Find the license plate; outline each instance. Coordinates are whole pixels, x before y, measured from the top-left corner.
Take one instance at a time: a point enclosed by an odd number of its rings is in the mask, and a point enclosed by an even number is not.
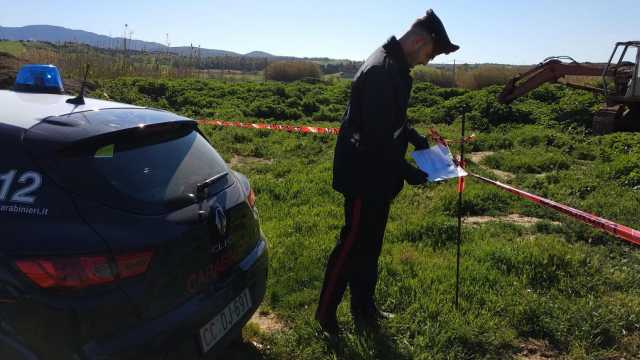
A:
[[[250,294],[248,289],[245,289],[241,294],[227,305],[222,312],[218,313],[216,316],[200,329],[200,341],[202,349],[205,353],[213,347],[246,313],[251,308],[252,304]]]

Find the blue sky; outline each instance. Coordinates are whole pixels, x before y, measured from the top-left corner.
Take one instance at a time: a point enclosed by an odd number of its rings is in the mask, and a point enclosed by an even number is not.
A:
[[[522,64],[536,63],[550,55],[571,55],[579,61],[607,61],[615,41],[640,40],[640,0],[603,0],[471,1],[441,0],[433,1],[363,0],[351,1],[249,0],[177,1],[155,0],[68,1],[0,0],[0,26],[19,26],[35,24],[50,24],[115,36],[122,35],[124,24],[128,23],[134,38],[164,43],[167,32],[172,45],[195,45],[244,53],[258,49],[278,55],[303,56],[321,56],[362,60],[391,35],[401,35],[415,19],[431,6],[442,19],[452,40],[462,47],[456,54],[435,58],[437,63],[464,62],[473,63],[488,62]]]

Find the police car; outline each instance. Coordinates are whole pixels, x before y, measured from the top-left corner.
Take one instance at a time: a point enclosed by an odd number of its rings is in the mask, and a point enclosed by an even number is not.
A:
[[[13,90],[0,90],[0,359],[115,359],[168,358],[180,351],[179,359],[215,352],[240,336],[240,331],[264,298],[267,272],[267,243],[260,229],[254,195],[246,177],[230,169],[199,130],[195,121],[169,112],[107,101],[64,95],[62,79],[54,65],[31,65],[21,68]]]

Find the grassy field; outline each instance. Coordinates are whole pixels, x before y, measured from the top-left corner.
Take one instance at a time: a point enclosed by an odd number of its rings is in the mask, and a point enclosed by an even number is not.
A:
[[[25,51],[25,47],[20,42],[14,41],[0,41],[0,52],[5,52],[17,57],[21,56]]]
[[[270,241],[270,277],[263,311],[274,313],[285,328],[267,333],[253,324],[246,329],[247,339],[261,345],[241,348],[244,359],[494,359],[513,358],[628,359],[640,357],[640,250],[565,217],[474,180],[468,180],[463,209],[467,218],[462,249],[462,286],[460,310],[454,308],[456,216],[455,182],[406,188],[393,203],[380,263],[381,273],[376,295],[381,308],[399,314],[376,335],[357,335],[351,323],[347,300],[339,309],[339,322],[346,330],[342,346],[335,350],[316,335],[317,327],[313,319],[327,257],[335,243],[342,221],[342,197],[330,188],[334,137],[206,126],[201,128],[227,161],[250,178],[257,195],[263,230]],[[588,121],[600,100],[589,94],[549,86],[535,91],[509,108],[495,103],[496,87],[473,91],[437,88],[420,82],[415,87],[408,115],[422,132],[432,125],[448,138],[456,137],[463,113],[479,138],[470,147],[475,161],[469,168],[480,175],[502,179],[516,186],[630,226],[640,228],[640,134],[614,134],[598,137],[589,135]],[[219,116],[231,120],[288,120],[334,126],[338,123],[321,121],[339,117],[348,97],[348,83],[293,84],[263,83],[224,83],[216,81],[158,81],[121,79],[101,83],[95,94],[117,100],[159,107],[195,117]],[[511,221],[516,213],[529,221]]]
[[[465,195],[464,211],[467,216],[521,214],[542,219],[533,225],[492,222],[465,226],[462,252],[462,300],[459,312],[453,306],[455,271],[455,183],[449,183],[406,189],[393,204],[381,260],[381,277],[377,292],[378,303],[385,309],[396,312],[399,316],[385,325],[383,333],[373,337],[361,336],[354,332],[346,304],[339,308],[339,320],[347,330],[344,347],[336,353],[314,334],[317,329],[312,319],[322,279],[325,261],[336,239],[342,219],[341,197],[330,188],[334,139],[324,136],[310,136],[240,129],[207,127],[202,128],[228,162],[235,156],[236,169],[250,176],[257,194],[263,229],[270,241],[271,256],[269,288],[264,307],[278,315],[286,325],[285,331],[269,334],[254,333],[260,343],[267,345],[261,356],[277,359],[313,359],[508,358],[521,352],[521,345],[532,339],[546,342],[545,351],[575,359],[632,357],[640,354],[640,254],[637,250],[550,211],[540,208],[476,181],[469,181]],[[599,138],[560,136],[563,140],[552,143],[530,137],[545,138],[545,128],[526,126],[508,131],[502,135],[514,144],[506,148],[494,146],[496,134],[480,134],[474,150],[497,151],[483,162],[516,172],[515,184],[635,227],[640,227],[640,192],[611,182],[614,172],[602,171],[611,162],[600,160],[602,148],[614,143],[629,153],[640,152],[640,135],[611,135]],[[557,167],[555,154],[539,160],[540,166],[534,170],[516,165],[531,152],[562,152],[565,146],[580,146],[593,152],[592,160],[582,160],[582,152],[566,153],[568,167]],[[471,170],[493,176],[487,167],[471,164]],[[454,124],[440,128],[446,133],[456,133]]]

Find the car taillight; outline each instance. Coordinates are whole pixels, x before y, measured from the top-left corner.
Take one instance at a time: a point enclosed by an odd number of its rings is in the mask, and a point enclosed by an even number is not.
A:
[[[152,257],[152,251],[141,252],[115,256],[115,263],[107,256],[87,256],[56,258],[45,258],[17,260],[16,265],[28,278],[43,288],[81,288],[108,283],[113,281],[138,275],[144,273],[147,269]]]
[[[136,276],[144,273],[147,269],[152,257],[152,251],[147,251],[145,252],[121,255],[116,256],[116,262],[119,276],[122,278],[126,278]]]
[[[251,188],[247,197],[247,201],[250,206],[250,207],[254,208],[255,206],[256,201],[256,197],[254,192]]]

